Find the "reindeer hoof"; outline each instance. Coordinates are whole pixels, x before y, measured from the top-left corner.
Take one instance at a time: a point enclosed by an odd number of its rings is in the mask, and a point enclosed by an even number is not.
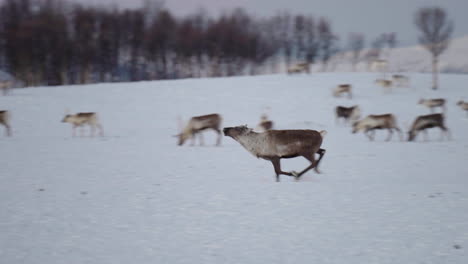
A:
[[[298,175],[300,174],[295,171],[291,171],[291,173],[294,177],[299,178],[300,175]]]

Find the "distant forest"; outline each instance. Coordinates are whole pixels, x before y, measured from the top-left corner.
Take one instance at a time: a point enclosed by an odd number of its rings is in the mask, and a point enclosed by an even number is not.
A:
[[[214,18],[208,16],[201,11],[184,17],[177,17],[161,5],[149,3],[138,9],[124,9],[84,6],[57,0],[34,1],[30,0],[5,0],[0,6],[0,70],[11,74],[27,86],[46,85],[79,84],[99,82],[110,82],[243,75],[251,75],[278,71],[279,65],[289,65],[298,61],[312,63],[320,62],[325,71],[330,57],[338,51],[338,37],[333,33],[330,22],[326,18],[307,15],[294,15],[284,12],[268,18],[256,18],[241,9],[236,9]]]

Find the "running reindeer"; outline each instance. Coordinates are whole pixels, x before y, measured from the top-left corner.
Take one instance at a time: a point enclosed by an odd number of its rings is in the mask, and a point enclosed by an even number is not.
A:
[[[11,127],[9,123],[9,112],[6,110],[1,110],[0,113],[0,124],[2,124],[5,128],[5,132],[6,136],[11,136]]]
[[[450,132],[444,124],[444,116],[439,113],[435,113],[437,114],[432,114],[420,116],[417,117],[413,123],[411,128],[409,132],[408,133],[408,141],[412,141],[416,139],[417,134],[421,131],[425,132],[424,133],[425,140],[427,140],[427,133],[426,129],[435,127],[439,127],[441,130],[441,141],[442,139],[444,134],[447,134],[447,138],[450,139]]]
[[[419,104],[425,105],[426,107],[430,108],[431,113],[433,113],[435,108],[439,106],[442,110],[442,112],[445,112],[446,108],[445,106],[446,100],[441,98],[437,98],[435,99],[420,99],[418,103]]]
[[[338,97],[340,97],[342,94],[347,93],[348,98],[351,99],[352,97],[352,86],[349,84],[341,84],[339,85],[333,89],[333,96]]]
[[[381,115],[369,115],[363,119],[354,123],[353,126],[352,133],[355,133],[359,131],[363,131],[365,135],[369,138],[369,140],[373,141],[375,137],[375,129],[388,129],[389,133],[386,141],[390,141],[393,134],[393,130],[397,130],[400,136],[400,140],[403,140],[403,136],[401,131],[398,127],[396,123],[396,119],[393,114],[385,114]],[[368,133],[372,130],[372,134]]]
[[[89,112],[85,113],[79,113],[71,115],[72,114],[66,114],[64,118],[62,120],[63,123],[68,123],[72,124],[72,136],[75,137],[76,135],[76,128],[78,127],[82,127],[81,131],[80,132],[80,136],[83,136],[84,132],[84,125],[88,125],[90,128],[90,136],[94,138],[96,128],[100,129],[99,130],[99,135],[103,137],[103,129],[100,123],[99,122],[97,114],[94,112]]]
[[[221,140],[222,134],[220,129],[222,118],[219,114],[211,114],[207,115],[192,117],[183,129],[180,127],[182,129],[180,133],[174,137],[178,137],[178,145],[180,146],[184,144],[187,139],[192,138],[192,147],[195,143],[195,136],[198,134],[200,138],[200,145],[204,145],[204,140],[201,132],[205,130],[210,129],[214,130],[218,135],[216,143],[217,147],[221,144]]]
[[[338,105],[335,109],[335,122],[338,123],[339,119],[342,118],[344,119],[345,123],[348,123],[349,120],[357,121],[360,117],[360,109],[358,105],[357,105],[349,107],[339,106]]]
[[[281,174],[298,178],[308,171],[314,168],[317,173],[319,173],[318,166],[326,151],[325,149],[320,148],[326,131],[304,130],[269,130],[262,133],[255,132],[246,126],[239,126],[235,127],[227,127],[223,129],[224,135],[232,138],[238,142],[248,151],[255,156],[272,162],[276,175],[276,181],[279,182]],[[300,172],[290,171],[292,172],[285,172],[281,170],[280,160],[284,158],[294,158],[299,156],[303,157],[310,161],[311,165]],[[315,159],[315,153],[319,154],[318,160]]]

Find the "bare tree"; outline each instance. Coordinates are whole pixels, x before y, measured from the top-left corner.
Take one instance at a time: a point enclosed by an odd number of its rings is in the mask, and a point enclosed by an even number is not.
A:
[[[319,46],[323,65],[322,71],[326,71],[328,63],[331,57],[338,51],[337,44],[338,37],[332,32],[331,25],[330,21],[324,18],[320,18],[317,28],[319,41],[320,45]]]
[[[449,44],[449,40],[454,27],[452,21],[448,19],[446,11],[439,7],[428,7],[419,9],[415,15],[415,23],[421,34],[418,41],[431,53],[432,57],[433,87],[434,90],[438,88],[438,61],[439,57],[447,48]]]
[[[350,33],[348,37],[348,47],[351,52],[351,61],[353,69],[353,71],[356,71],[356,66],[360,59],[361,53],[363,49],[364,45],[364,35],[360,33]]]

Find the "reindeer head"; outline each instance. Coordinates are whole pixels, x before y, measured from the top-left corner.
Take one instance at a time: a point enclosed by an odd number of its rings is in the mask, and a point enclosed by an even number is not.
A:
[[[246,135],[247,134],[253,131],[250,127],[249,129],[246,125],[242,126],[232,127],[227,127],[223,129],[224,135],[227,136],[234,138],[234,139],[240,136]]]
[[[457,102],[458,107],[459,106],[463,105],[464,101],[461,100]]]
[[[361,122],[357,121],[353,123],[352,126],[352,132],[353,134],[359,131],[360,129],[360,123]]]
[[[361,117],[361,113],[360,108],[358,105],[354,105],[356,106],[353,106],[353,110],[350,118],[352,119],[350,120],[357,120]]]
[[[73,115],[67,114],[62,120],[61,122],[65,123],[72,122],[73,117],[71,116]]]
[[[190,138],[191,136],[191,134],[186,132],[183,132],[175,136],[176,137],[178,138],[178,141],[177,145],[180,146],[184,144],[186,140]]]

